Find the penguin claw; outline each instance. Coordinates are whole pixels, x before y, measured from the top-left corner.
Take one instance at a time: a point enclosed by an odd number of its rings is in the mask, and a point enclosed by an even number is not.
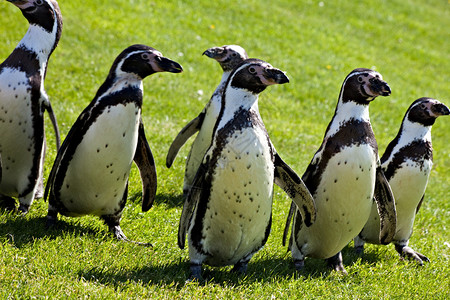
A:
[[[202,265],[201,264],[197,264],[191,263],[190,268],[190,274],[191,272],[189,279],[185,282],[197,282],[201,283],[205,281],[204,280],[201,274],[202,269]]]
[[[240,262],[236,263],[231,271],[239,274],[245,274],[247,270],[248,264],[248,262]]]
[[[5,210],[9,212],[13,212],[16,211],[16,204],[15,199],[7,196],[1,195],[0,196],[0,207]]]
[[[338,254],[327,259],[327,263],[329,267],[336,271],[341,273],[344,275],[348,275],[348,274],[344,267],[343,262],[342,255],[340,251]]]
[[[304,266],[304,260],[302,259],[296,259],[295,261],[294,259],[294,264],[295,270],[299,272],[303,270]]]
[[[136,244],[142,246],[148,247],[152,247],[154,246],[150,243],[139,242],[128,239],[125,235],[121,229],[119,225],[115,225],[117,226],[111,226],[110,229],[116,239],[120,241],[128,242]]]
[[[362,256],[364,253],[364,245],[360,245],[362,246],[356,246],[354,249],[355,254],[360,255],[358,256]]]
[[[415,251],[411,248],[406,246],[402,247],[396,247],[396,249],[403,258],[405,258],[414,259],[419,265],[423,266],[423,263],[426,262],[430,262],[430,260],[424,255],[420,253]]]

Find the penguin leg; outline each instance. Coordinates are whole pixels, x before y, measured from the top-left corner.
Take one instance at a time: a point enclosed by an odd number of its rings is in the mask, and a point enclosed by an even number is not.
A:
[[[147,243],[139,242],[131,240],[128,239],[123,232],[120,226],[121,212],[120,214],[106,215],[102,215],[101,217],[104,221],[107,226],[108,226],[109,230],[114,236],[117,240],[122,241],[134,243],[139,245],[152,247],[152,243]]]
[[[245,274],[247,270],[248,264],[253,255],[253,253],[249,255],[248,255],[236,263],[231,271],[240,274]]]
[[[406,245],[402,245],[396,244],[395,247],[396,251],[399,253],[402,258],[407,258],[416,260],[422,267],[423,263],[424,262],[430,262],[430,260],[424,255],[415,251],[411,248]]]
[[[8,211],[12,212],[16,210],[16,202],[14,198],[0,194],[0,207]]]
[[[32,203],[34,199],[35,191],[35,189],[34,188],[31,192],[24,196],[19,196],[19,206],[18,210],[23,214],[21,215],[25,215],[27,214]]]
[[[304,261],[305,257],[299,248],[296,241],[295,242],[294,232],[293,232],[290,239],[292,242],[292,244],[290,240],[291,252],[292,257],[295,269],[295,270],[299,272],[303,270],[304,266]]]
[[[200,263],[192,263],[191,261],[190,266],[190,276],[188,280],[186,281],[194,281],[203,282],[204,280],[201,274],[202,272],[202,264]]]
[[[55,208],[50,204],[49,205],[46,223],[46,229],[50,229],[55,227],[57,221],[57,217],[58,213],[57,209]]]
[[[327,259],[326,260],[329,267],[338,272],[340,272],[346,275],[348,274],[343,265],[343,262],[342,253],[340,252],[335,255]]]
[[[361,256],[362,255],[364,254],[364,247],[365,241],[363,240],[358,236],[354,238],[354,250],[356,254]]]

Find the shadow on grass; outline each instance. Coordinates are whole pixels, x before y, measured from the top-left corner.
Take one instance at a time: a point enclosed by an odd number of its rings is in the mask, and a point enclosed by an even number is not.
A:
[[[204,265],[202,274],[205,281],[204,283],[189,282],[189,262],[181,261],[163,265],[152,265],[137,269],[127,270],[105,270],[94,267],[78,274],[83,280],[99,282],[106,285],[111,285],[117,288],[131,281],[143,285],[168,285],[173,287],[174,289],[181,290],[184,286],[192,284],[215,284],[223,286],[240,285],[256,282],[271,282],[285,279],[296,280],[307,280],[317,278],[324,278],[333,273],[327,266],[323,260],[315,259],[308,259],[305,263],[305,268],[300,272],[296,272],[290,256],[285,258],[265,258],[250,263],[246,274],[239,274],[231,272],[232,266],[216,268]],[[351,263],[353,259],[346,261]]]
[[[170,208],[178,207],[182,207],[183,205],[184,199],[182,194],[158,194],[157,192],[153,205],[156,205],[165,204]],[[132,202],[137,205],[140,205],[142,201],[142,194],[143,193],[140,192],[129,195],[128,200]]]
[[[37,239],[44,239],[42,238],[54,239],[60,236],[67,235],[67,234],[80,236],[83,235],[96,235],[100,232],[80,225],[73,225],[60,220],[59,219],[54,228],[48,229],[46,227],[46,217],[41,217],[28,219],[21,216],[17,216],[3,224],[0,228],[0,237],[5,237],[11,245],[13,245],[19,249],[33,242]]]

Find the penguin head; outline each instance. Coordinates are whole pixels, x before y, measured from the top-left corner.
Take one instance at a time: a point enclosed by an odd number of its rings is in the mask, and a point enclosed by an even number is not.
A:
[[[145,45],[138,45],[133,45],[125,49],[115,60],[109,74],[109,77],[114,77],[127,76],[131,75],[136,76],[141,80],[150,75],[157,72],[164,72],[179,73],[183,71],[183,70],[180,64],[163,56],[160,52],[153,48]]]
[[[435,121],[439,116],[448,115],[450,114],[449,108],[445,105],[437,100],[430,98],[426,97],[422,97],[414,101],[407,110],[406,117],[409,121],[421,124],[425,126],[429,126],[433,125]]]
[[[206,50],[203,54],[210,58],[214,59],[219,63],[222,68],[224,72],[230,72],[238,65],[243,61],[249,57],[246,52],[241,46],[235,45],[227,45],[220,47],[213,47]]]
[[[254,94],[259,94],[269,85],[289,83],[289,79],[283,71],[273,67],[267,62],[257,59],[247,59],[234,69],[229,79],[229,83],[232,87],[247,90]]]
[[[341,98],[343,102],[353,101],[359,104],[366,105],[368,104],[378,96],[388,96],[391,94],[391,90],[388,84],[383,80],[381,75],[377,72],[370,69],[361,68],[357,68],[351,72],[345,79],[341,89]]]
[[[59,40],[62,28],[62,18],[60,9],[57,1],[53,0],[6,0],[19,8],[24,16],[28,21],[32,25],[36,25],[41,27],[48,32],[52,32],[54,28],[55,20],[58,24],[58,33],[57,40]]]

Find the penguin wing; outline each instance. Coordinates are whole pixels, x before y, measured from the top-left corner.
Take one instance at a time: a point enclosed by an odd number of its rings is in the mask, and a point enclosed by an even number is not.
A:
[[[139,130],[138,142],[134,158],[134,160],[139,170],[142,182],[143,189],[142,198],[142,211],[146,212],[151,208],[154,201],[156,195],[157,185],[157,177],[155,164],[154,159],[146,138],[143,124],[142,119],[140,119]]]
[[[53,186],[56,175],[63,159],[64,159],[66,151],[70,148],[72,143],[73,137],[81,134],[89,120],[90,116],[90,111],[93,104],[91,103],[80,115],[77,119],[74,124],[69,131],[64,141],[59,149],[51,170],[48,178],[46,187],[44,195],[44,199],[46,200],[50,190]]]
[[[275,154],[275,159],[274,182],[287,193],[296,205],[300,212],[303,218],[305,223],[308,227],[312,225],[316,218],[316,211],[315,202],[311,194],[302,179],[282,160],[278,154]]]
[[[380,166],[378,166],[376,172],[375,193],[374,200],[376,201],[378,213],[380,216],[380,234],[379,238],[381,244],[389,244],[392,240],[395,234],[396,230],[396,213],[395,202],[393,194],[390,186]]]
[[[57,151],[59,151],[61,142],[59,129],[58,126],[56,118],[56,115],[55,115],[47,95],[45,94],[43,95],[42,96],[44,101],[43,102],[43,106],[48,113],[54,129],[56,139],[56,143]]]
[[[290,207],[290,208],[286,222],[284,232],[283,231],[282,245],[285,246],[286,244],[286,240],[288,235],[290,224],[292,220],[296,207],[296,206],[292,200]],[[290,249],[291,247],[291,241],[290,239],[289,248]]]
[[[196,118],[190,121],[178,134],[172,143],[169,149],[166,159],[166,164],[167,168],[170,168],[176,156],[180,149],[190,137],[200,130],[205,116],[205,111],[201,112]]]
[[[187,195],[184,203],[182,213],[180,219],[178,234],[178,245],[180,249],[184,249],[185,245],[185,239],[194,210],[197,204],[202,197],[202,193],[205,189],[204,188],[207,171],[206,165],[209,163],[204,161],[199,167],[193,182],[192,186]]]

